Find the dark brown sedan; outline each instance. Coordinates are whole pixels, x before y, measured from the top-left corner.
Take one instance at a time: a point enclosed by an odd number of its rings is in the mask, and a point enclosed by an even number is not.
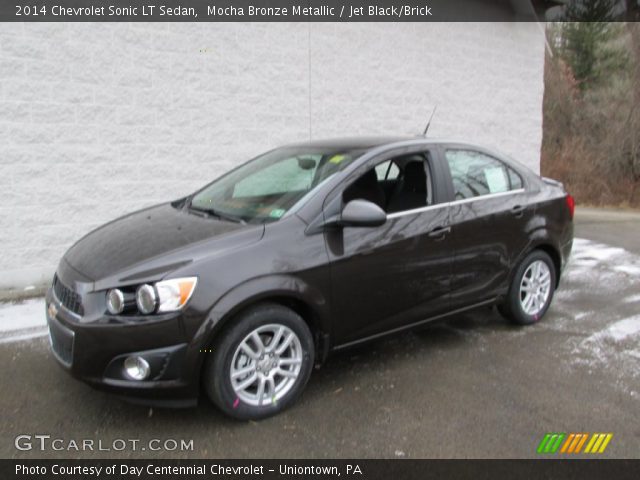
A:
[[[102,226],[75,243],[62,258],[46,303],[53,354],[70,373],[89,384],[144,403],[181,406],[196,404],[201,386],[214,403],[229,415],[243,419],[266,417],[287,407],[301,394],[315,364],[321,364],[331,352],[480,306],[496,304],[507,318],[521,325],[539,321],[547,311],[572,246],[574,201],[558,182],[542,178],[516,162],[490,150],[463,143],[397,138],[359,138],[302,143],[275,149],[240,166],[190,196],[133,213]]]

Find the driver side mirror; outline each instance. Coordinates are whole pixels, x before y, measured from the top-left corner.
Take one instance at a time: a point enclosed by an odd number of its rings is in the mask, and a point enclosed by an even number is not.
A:
[[[338,224],[343,226],[362,227],[373,227],[382,225],[386,222],[387,218],[385,211],[377,205],[369,201],[361,199],[356,199],[348,202],[343,209]]]

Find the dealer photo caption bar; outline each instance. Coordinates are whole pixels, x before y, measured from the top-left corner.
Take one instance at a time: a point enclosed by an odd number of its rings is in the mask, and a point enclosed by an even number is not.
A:
[[[392,460],[370,459],[332,460],[277,459],[259,460],[189,460],[185,459],[131,460],[0,460],[0,479],[71,479],[75,480],[104,479],[147,479],[151,480],[224,478],[237,480],[251,478],[270,479],[299,479],[314,478],[321,479],[354,478],[366,480],[386,480],[393,478],[416,480],[450,478],[465,480],[494,480],[498,478],[580,478],[584,480],[610,478],[623,480],[635,478],[638,460],[618,460],[606,462],[557,460],[552,462],[531,460]]]
[[[337,6],[323,5],[315,7],[308,7],[301,5],[278,7],[249,5],[245,6],[230,5],[226,6],[207,5],[206,10],[206,17],[226,18],[245,17],[252,20],[267,17],[320,18],[344,19],[349,20],[364,17],[374,18],[381,17],[400,19],[404,17],[429,17],[433,15],[432,8],[428,5],[400,5],[386,6],[376,5],[362,6],[344,5]],[[191,17],[196,20],[200,14],[195,7],[171,7],[164,5],[146,5],[121,7],[113,5],[104,6],[66,7],[59,5],[52,6],[49,13],[47,6],[25,5],[16,5],[16,16],[23,17],[37,16],[70,17],[114,17],[118,18],[143,17]]]
[[[166,478],[245,478],[250,477],[273,478],[305,478],[309,477],[332,478],[343,476],[356,476],[362,479],[366,472],[361,463],[326,461],[295,461],[291,460],[245,461],[240,460],[236,461],[219,460],[203,461],[199,460],[191,461],[136,461],[98,461],[94,462],[82,461],[77,462],[63,461],[16,462],[15,469],[12,473],[16,478]]]
[[[288,22],[292,21],[335,22],[424,22],[451,21],[527,21],[535,19],[534,12],[526,8],[506,9],[489,2],[485,5],[471,4],[462,8],[459,3],[445,0],[311,0],[307,1],[293,0],[166,0],[159,2],[148,0],[141,1],[97,0],[16,0],[4,3],[0,8],[0,21],[7,22],[164,22]],[[517,0],[512,0],[517,7]]]

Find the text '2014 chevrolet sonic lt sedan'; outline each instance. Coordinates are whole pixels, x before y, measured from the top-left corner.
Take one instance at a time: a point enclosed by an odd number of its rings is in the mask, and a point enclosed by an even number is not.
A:
[[[302,393],[314,365],[322,363],[331,352],[479,306],[497,304],[504,316],[521,325],[537,322],[547,311],[572,246],[574,202],[559,183],[539,176],[509,158],[475,145],[422,139],[364,138],[301,143],[276,149],[249,161],[188,197],[132,213],[94,230],[71,247],[61,260],[46,301],[52,349],[57,360],[75,376],[92,385],[144,403],[167,405],[195,405],[201,388],[223,412],[240,419],[259,419],[284,409]]]

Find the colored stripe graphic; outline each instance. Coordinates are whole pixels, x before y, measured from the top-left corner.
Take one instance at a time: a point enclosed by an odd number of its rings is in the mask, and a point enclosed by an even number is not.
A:
[[[566,453],[571,443],[573,442],[576,435],[577,434],[572,433],[570,434],[569,434],[560,452],[561,453]]]
[[[537,450],[537,453],[543,453],[546,445],[548,441],[551,437],[551,434],[546,434],[540,443]]]
[[[537,450],[537,453],[546,453],[544,454],[552,453],[550,454],[556,453],[566,435],[565,433],[547,433],[540,443]]]
[[[576,451],[578,444],[584,441],[584,436],[581,434],[575,434],[574,440],[569,448],[568,453],[573,453]]]
[[[578,444],[574,453],[580,453],[580,452],[588,437],[588,433],[583,433],[582,435],[581,433],[581,438]]]
[[[613,436],[613,433],[595,433],[591,435],[588,433],[558,433],[552,432],[545,435],[538,446],[537,453],[542,454],[552,454],[556,453],[569,454],[588,453],[595,454],[604,452],[609,444]]]
[[[551,449],[550,453],[556,453],[561,444],[562,440],[565,438],[566,434],[562,433],[557,435],[559,436],[558,437],[555,443]]]
[[[596,441],[599,435],[597,434],[593,434],[590,439],[585,449],[585,453],[590,453],[592,447]]]
[[[557,437],[557,434],[552,434],[547,443],[545,447],[544,453],[552,453],[551,450],[552,447]]]
[[[598,453],[603,453],[607,447],[613,436],[613,434],[611,433],[606,434],[606,435],[605,439],[599,449]]]
[[[610,433],[595,433],[590,440],[584,453],[603,453],[608,445],[613,435]]]

